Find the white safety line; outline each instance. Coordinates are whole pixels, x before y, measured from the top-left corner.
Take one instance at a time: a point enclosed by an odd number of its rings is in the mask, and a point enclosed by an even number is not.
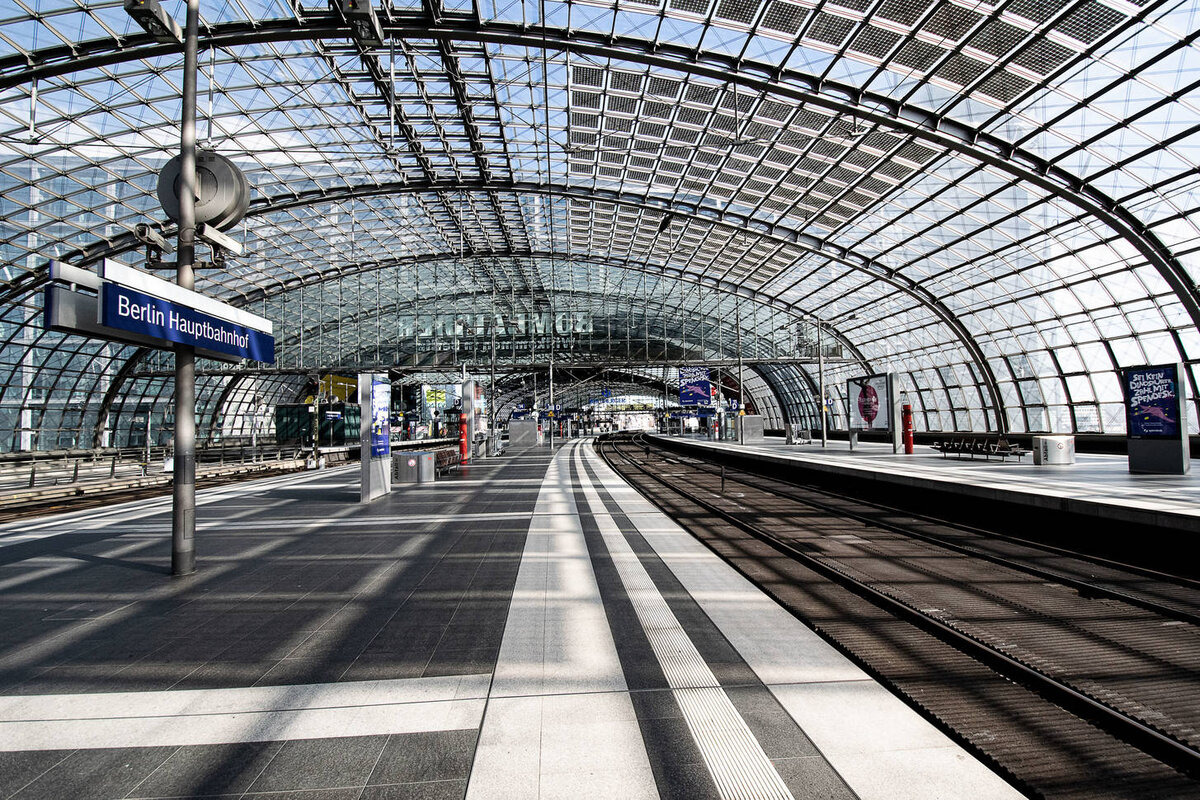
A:
[[[537,499],[518,573],[467,792],[468,800],[513,800],[559,798],[655,798],[659,796],[587,550],[572,492],[567,450],[560,450],[553,458]]]
[[[528,520],[531,516],[530,512],[493,512],[486,513],[434,514],[391,515],[322,520],[322,528],[356,528],[389,527],[462,521],[466,522],[492,520]],[[238,531],[246,533],[278,529],[291,530],[308,519],[238,521]],[[135,524],[121,527],[124,532],[152,532],[169,528],[170,520],[165,520],[160,523]],[[219,518],[196,523],[196,530],[218,530],[230,528],[231,519]]]
[[[750,729],[673,613],[639,559],[608,512],[584,469],[582,449],[575,448],[575,460],[583,491],[625,589],[710,773],[722,798],[789,798],[793,796]]]
[[[392,734],[477,728],[483,715],[489,675],[466,676],[223,689],[0,697],[0,752],[19,751],[195,745]]]

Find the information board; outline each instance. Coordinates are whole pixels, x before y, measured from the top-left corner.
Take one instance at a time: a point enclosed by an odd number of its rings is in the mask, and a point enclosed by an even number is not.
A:
[[[360,428],[361,502],[368,502],[391,491],[392,465],[390,450],[390,423],[391,385],[387,373],[364,373],[359,375],[357,383],[359,405],[362,412],[360,416]]]
[[[390,381],[373,375],[371,383],[371,414],[370,453],[373,458],[382,458],[390,455],[390,412],[391,390]]]

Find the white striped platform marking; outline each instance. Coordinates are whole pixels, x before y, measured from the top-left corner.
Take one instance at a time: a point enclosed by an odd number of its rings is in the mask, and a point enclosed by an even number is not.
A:
[[[478,728],[482,717],[490,675],[483,675],[222,689],[0,697],[0,752],[194,745],[393,734]]]
[[[652,800],[659,796],[597,585],[571,489],[568,449],[557,452],[545,477],[531,518],[466,796],[470,800],[547,800],[551,798],[620,798],[624,800]]]
[[[705,762],[722,798],[789,798],[793,796],[760,745],[673,613],[605,507],[584,469],[581,448],[576,448],[575,459],[583,491],[626,591]]]

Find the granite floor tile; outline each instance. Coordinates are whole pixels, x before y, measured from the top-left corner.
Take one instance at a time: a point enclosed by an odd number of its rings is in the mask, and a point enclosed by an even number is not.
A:
[[[368,785],[411,783],[468,779],[478,733],[476,729],[395,735],[390,737],[368,781]]]
[[[27,785],[32,782],[70,756],[72,751],[58,750],[54,751],[20,752],[0,752],[0,798],[8,798]]]
[[[172,747],[133,748],[77,750],[13,795],[14,800],[106,800],[124,797],[165,761],[177,749]]]
[[[255,742],[245,743],[180,747],[130,793],[132,798],[153,797],[207,797],[243,793],[255,781],[283,746],[283,742]]]
[[[363,791],[360,800],[460,800],[466,795],[467,780],[450,780],[446,781],[398,784],[381,786],[369,786]]]
[[[367,736],[287,741],[249,788],[250,792],[273,792],[357,786],[364,786],[386,743],[388,736]]]

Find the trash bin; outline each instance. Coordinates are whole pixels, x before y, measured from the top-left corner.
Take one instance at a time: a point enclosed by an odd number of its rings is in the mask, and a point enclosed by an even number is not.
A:
[[[1075,446],[1074,437],[1069,435],[1046,435],[1032,437],[1033,460],[1035,465],[1067,465],[1075,463]]]
[[[415,483],[434,482],[436,473],[436,454],[428,451],[399,451],[393,453],[393,483]]]

